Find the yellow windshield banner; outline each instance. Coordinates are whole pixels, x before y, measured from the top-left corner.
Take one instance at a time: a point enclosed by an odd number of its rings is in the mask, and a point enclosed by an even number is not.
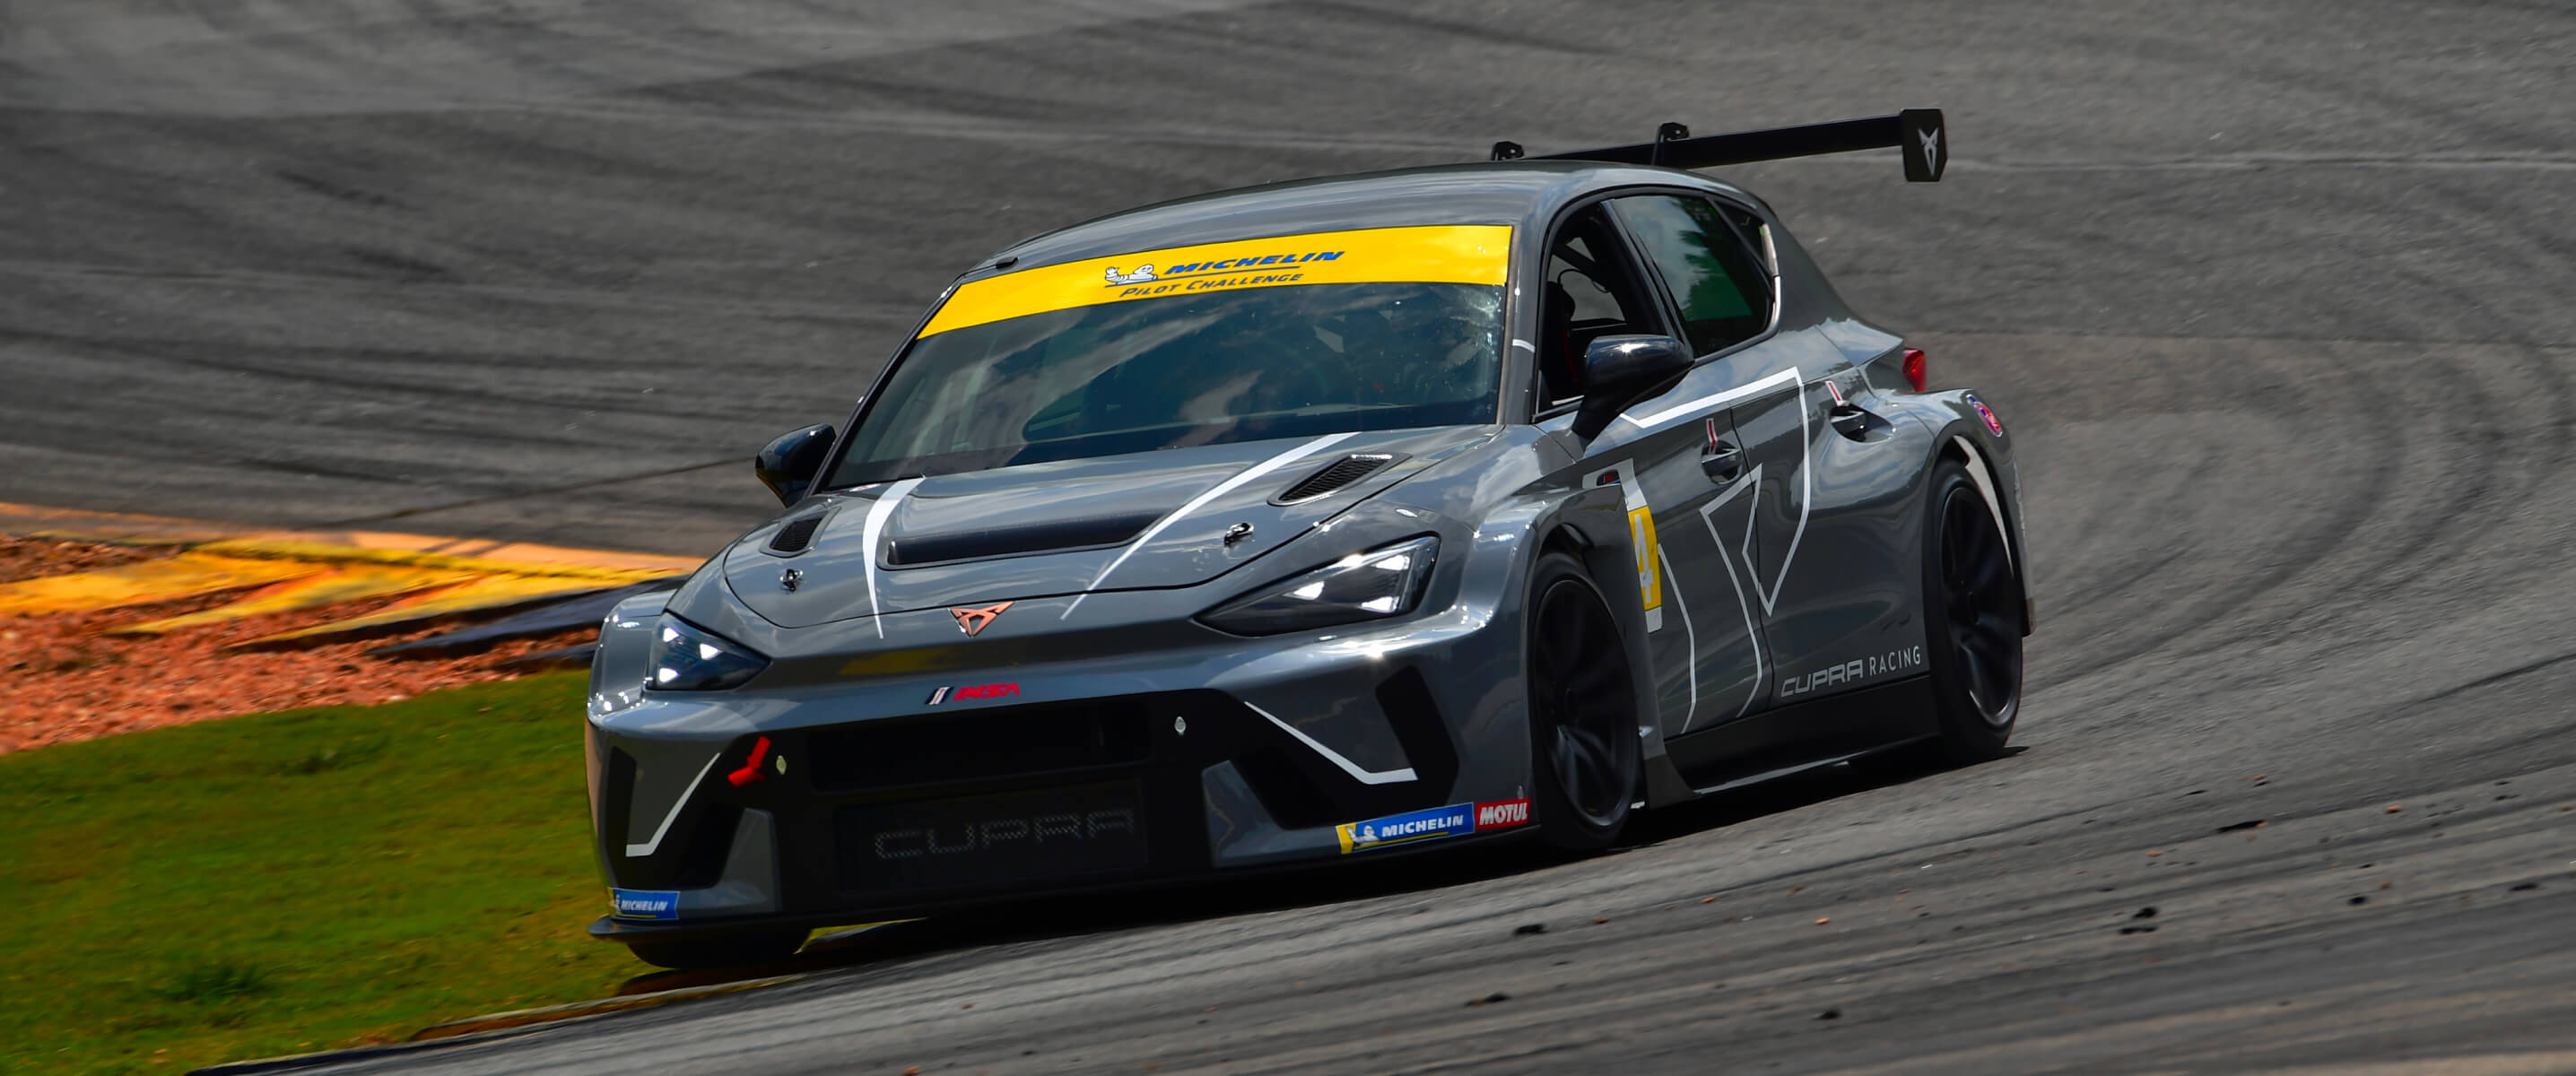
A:
[[[1411,282],[1503,285],[1506,278],[1511,227],[1495,225],[1449,225],[1385,228],[1296,235],[1155,250],[1034,268],[971,282],[959,287],[923,330],[921,336],[1038,313],[1140,299],[1262,287],[1309,284]]]

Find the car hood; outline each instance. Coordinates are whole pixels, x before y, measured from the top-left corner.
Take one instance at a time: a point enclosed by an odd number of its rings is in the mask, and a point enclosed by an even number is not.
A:
[[[1011,467],[860,487],[811,500],[744,536],[722,556],[725,581],[744,607],[786,629],[934,607],[962,607],[1073,593],[1198,585],[1242,566],[1428,466],[1495,435],[1495,426],[1431,430],[1384,431],[1206,446]]]

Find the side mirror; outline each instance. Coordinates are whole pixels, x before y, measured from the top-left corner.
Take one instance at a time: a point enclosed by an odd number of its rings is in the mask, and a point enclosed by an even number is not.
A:
[[[803,497],[812,487],[829,454],[836,435],[835,427],[827,424],[818,424],[779,436],[760,451],[753,462],[756,475],[784,504],[792,505]]]
[[[1598,437],[1623,410],[1638,402],[1670,389],[1693,368],[1695,360],[1686,344],[1672,337],[1653,335],[1617,335],[1598,338],[1590,343],[1584,361],[1584,396],[1570,431],[1587,442]]]

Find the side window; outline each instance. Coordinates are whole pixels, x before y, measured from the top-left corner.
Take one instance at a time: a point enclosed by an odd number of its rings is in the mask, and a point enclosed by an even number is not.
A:
[[[1657,314],[1630,271],[1618,235],[1599,205],[1579,210],[1558,228],[1550,248],[1542,290],[1537,360],[1541,383],[1540,403],[1542,410],[1579,400],[1583,394],[1582,362],[1591,341],[1607,335],[1662,332]]]
[[[1768,324],[1772,299],[1767,271],[1713,201],[1689,196],[1647,195],[1617,199],[1613,204],[1641,247],[1646,259],[1664,280],[1682,313],[1684,333],[1696,354],[1706,355],[1760,334]]]
[[[1753,252],[1766,276],[1776,277],[1778,273],[1776,250],[1766,224],[1760,217],[1748,210],[1732,204],[1721,203],[1720,207],[1725,219],[1735,225],[1738,234]]]

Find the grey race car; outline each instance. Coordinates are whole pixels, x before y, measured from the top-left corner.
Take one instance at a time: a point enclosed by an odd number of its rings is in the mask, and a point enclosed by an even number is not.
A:
[[[1492,162],[1303,181],[1202,196],[1114,215],[1018,243],[958,278],[839,430],[819,425],[773,442],[756,466],[787,506],[669,594],[629,599],[607,621],[592,673],[588,736],[591,808],[614,910],[591,930],[667,967],[739,962],[793,952],[811,927],[942,911],[976,902],[1412,851],[1522,834],[1573,850],[1612,843],[1635,811],[1811,766],[1989,759],[2014,729],[2029,613],[2012,447],[1994,411],[1966,390],[1930,391],[1921,351],[1849,312],[1769,207],[1685,167],[1896,145],[1911,179],[1936,180],[1946,161],[1938,112],[1697,139],[1669,124],[1655,142],[1530,160],[1501,143]]]

